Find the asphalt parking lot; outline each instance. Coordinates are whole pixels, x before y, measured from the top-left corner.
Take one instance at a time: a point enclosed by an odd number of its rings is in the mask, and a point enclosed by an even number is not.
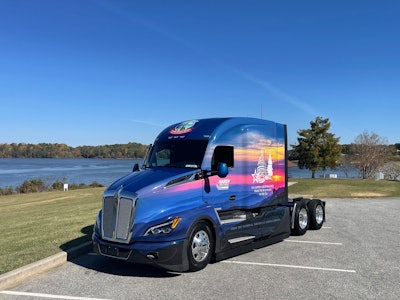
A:
[[[320,231],[309,231],[303,236],[290,238],[282,242],[208,265],[204,270],[193,273],[174,273],[151,267],[131,264],[116,260],[103,258],[91,253],[85,254],[50,271],[10,289],[0,292],[0,299],[12,300],[19,299],[119,299],[400,299],[400,198],[382,198],[378,199],[324,199],[327,204],[326,210],[327,221]]]

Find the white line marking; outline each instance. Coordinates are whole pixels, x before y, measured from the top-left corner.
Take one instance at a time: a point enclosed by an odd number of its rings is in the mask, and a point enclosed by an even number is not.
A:
[[[290,240],[284,240],[285,242],[300,243],[316,244],[331,245],[337,245],[341,246],[344,244],[340,243],[326,242],[309,241]]]
[[[300,269],[317,270],[326,271],[339,272],[352,273],[356,273],[356,271],[354,270],[337,269],[329,268],[314,267],[300,266],[292,265],[278,264],[260,263],[250,262],[232,261],[226,260],[228,261],[220,261],[226,263],[239,264],[248,265],[267,266],[276,267],[293,268]]]
[[[327,227],[323,226],[323,227],[320,228],[322,229],[332,229],[332,227]]]
[[[55,295],[39,293],[31,293],[14,291],[10,291],[4,290],[6,291],[0,291],[0,294],[4,294],[20,296],[35,297],[47,298],[56,299],[76,300],[108,300],[106,299],[94,298],[82,297],[78,297],[59,295]]]

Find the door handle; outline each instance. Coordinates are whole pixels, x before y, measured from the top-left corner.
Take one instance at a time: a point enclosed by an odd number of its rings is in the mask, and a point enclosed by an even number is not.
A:
[[[235,195],[231,195],[229,198],[229,200],[233,200],[232,201],[236,199],[236,196]]]

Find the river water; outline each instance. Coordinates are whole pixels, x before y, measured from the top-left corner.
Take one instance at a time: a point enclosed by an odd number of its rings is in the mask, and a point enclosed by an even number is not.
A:
[[[360,178],[360,174],[359,171],[354,169],[348,172],[347,176],[342,170],[338,169],[334,170],[328,169],[325,171],[325,178]],[[311,178],[312,174],[313,173],[309,170],[305,169],[300,169],[297,167],[292,167],[288,168],[288,174],[289,178]],[[315,174],[315,178],[322,178],[324,177],[324,173],[321,171],[316,171]]]
[[[141,164],[143,160],[125,159],[56,159],[31,159],[9,158],[4,158],[0,160],[0,188],[4,188],[8,186],[16,187],[20,185],[26,180],[38,178],[42,179],[47,185],[51,185],[54,181],[59,180],[63,182],[64,178],[66,183],[81,183],[90,184],[95,181],[107,186],[120,177],[130,173],[135,163]]]
[[[126,159],[128,160],[116,159],[31,159],[9,158],[0,159],[0,188],[4,188],[10,186],[14,188],[22,184],[25,180],[29,180],[37,178],[44,180],[47,185],[51,185],[54,181],[59,180],[70,184],[73,183],[79,184],[81,183],[90,184],[95,181],[107,186],[117,179],[131,172],[134,164],[138,162],[140,166],[143,160]],[[289,170],[289,178],[310,178],[312,173],[308,170],[302,170],[296,167],[291,167]],[[339,170],[328,170],[326,174],[328,178],[330,174],[336,174],[338,178],[346,178],[345,174]],[[358,173],[353,171],[349,177],[358,177]],[[317,172],[315,177],[321,177],[323,172]]]

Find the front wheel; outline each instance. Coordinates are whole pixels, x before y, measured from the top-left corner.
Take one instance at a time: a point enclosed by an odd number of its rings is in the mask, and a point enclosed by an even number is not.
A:
[[[210,261],[213,252],[214,246],[214,239],[209,226],[206,222],[201,221],[195,225],[191,231],[189,238],[188,248],[189,268],[190,271],[197,271],[205,268]]]

